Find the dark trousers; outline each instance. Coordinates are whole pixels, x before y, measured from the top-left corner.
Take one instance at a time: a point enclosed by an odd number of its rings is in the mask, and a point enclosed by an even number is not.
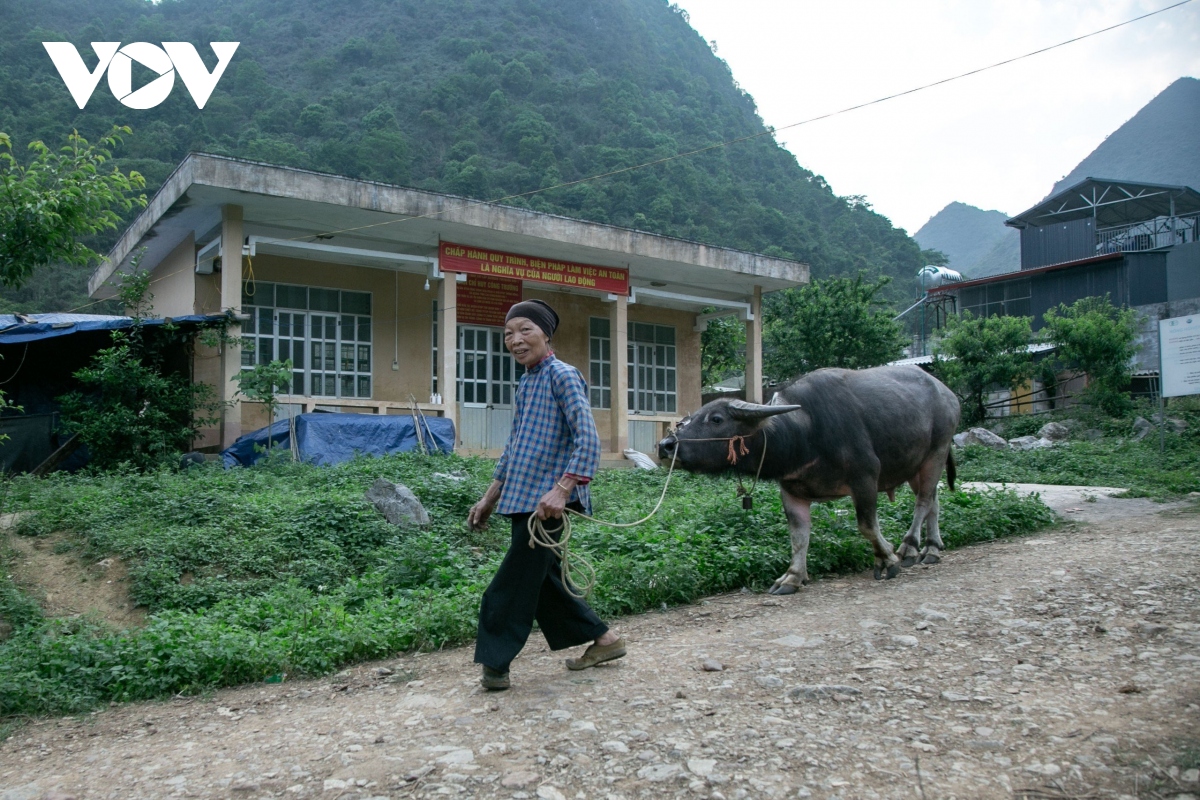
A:
[[[562,584],[560,562],[555,553],[543,547],[530,548],[527,521],[531,514],[511,514],[512,537],[509,549],[482,599],[474,661],[500,671],[506,671],[510,663],[523,648],[532,630],[532,623],[536,620],[551,649],[560,650],[593,641],[609,629],[584,601],[571,595]],[[562,529],[562,519],[549,519],[544,522],[547,531],[557,540]],[[573,502],[570,507],[582,511],[582,506]]]

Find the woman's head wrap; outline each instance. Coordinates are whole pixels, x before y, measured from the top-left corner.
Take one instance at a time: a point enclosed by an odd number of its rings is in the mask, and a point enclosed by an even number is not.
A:
[[[548,337],[552,337],[559,323],[559,318],[556,312],[546,303],[540,300],[533,299],[516,303],[511,307],[506,316],[506,323],[517,317],[531,319]]]

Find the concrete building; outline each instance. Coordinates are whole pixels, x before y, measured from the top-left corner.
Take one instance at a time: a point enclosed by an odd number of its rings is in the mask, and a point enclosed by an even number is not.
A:
[[[649,450],[664,428],[700,406],[700,335],[709,318],[736,314],[746,322],[747,369],[751,398],[761,391],[761,294],[808,282],[808,266],[792,261],[442,194],[219,156],[192,153],[177,167],[92,276],[88,289],[94,299],[114,295],[113,279],[141,252],[140,268],[152,271],[155,316],[166,317],[231,311],[240,321],[241,336],[250,346],[196,351],[194,374],[234,401],[238,371],[274,359],[292,359],[295,378],[282,410],[410,414],[414,408],[456,420],[459,450],[497,455],[508,434],[519,367],[502,347],[503,316],[514,301],[539,297],[555,307],[563,322],[552,343],[559,357],[579,368],[589,383],[594,414],[607,454],[617,459],[626,447]],[[219,427],[206,431],[198,447],[219,448],[267,422],[263,408],[238,401],[229,406]],[[440,381],[445,374],[457,376],[453,388]]]

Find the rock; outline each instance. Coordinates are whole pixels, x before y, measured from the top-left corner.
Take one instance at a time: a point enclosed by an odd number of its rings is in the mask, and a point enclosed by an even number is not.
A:
[[[551,721],[564,721],[569,720],[573,717],[570,711],[563,709],[556,709],[549,712],[548,717]]]
[[[1032,436],[1023,436],[1009,440],[1008,444],[1014,449],[1022,451],[1041,449],[1053,446],[1053,442],[1048,439],[1042,439]]]
[[[237,793],[257,793],[259,790],[259,784],[254,782],[239,782],[231,785],[230,791]]]
[[[966,446],[966,441],[967,433],[963,432],[954,435],[952,438],[953,445],[956,447],[961,448]]]
[[[1006,449],[1010,446],[1007,441],[1001,437],[984,428],[976,427],[968,430],[963,440],[965,446],[977,445],[997,449]]]
[[[597,733],[596,725],[590,721],[581,720],[571,723],[570,729],[576,733],[593,734]]]
[[[1037,433],[1038,438],[1054,441],[1059,441],[1066,440],[1069,436],[1069,429],[1067,426],[1057,422],[1049,422],[1043,426]]]
[[[704,759],[695,758],[687,760],[687,767],[689,771],[701,778],[705,778],[712,774],[715,767],[716,761],[712,759]]]
[[[408,487],[378,478],[365,494],[365,499],[372,503],[376,508],[391,524],[399,526],[427,526],[431,523],[429,516],[417,497]]]
[[[1133,427],[1133,431],[1132,440],[1139,441],[1151,432],[1154,427],[1150,421],[1140,416],[1134,420]]]
[[[918,645],[918,641],[917,637],[909,635],[895,635],[890,638],[893,642],[901,646],[908,647],[915,647]]]
[[[968,702],[972,699],[970,696],[947,691],[943,691],[940,695],[940,698],[948,702]]]
[[[389,668],[385,667],[380,667],[375,670],[376,675],[383,677],[390,676],[394,674],[393,670]]]
[[[1180,777],[1180,781],[1183,783],[1200,783],[1200,769],[1194,768],[1183,771]]]
[[[773,675],[760,675],[755,677],[755,682],[762,687],[766,689],[781,689],[784,685],[783,680],[777,676]]]
[[[862,691],[855,687],[844,685],[815,684],[811,685],[801,685],[794,687],[787,692],[792,699],[816,699],[822,697],[831,697],[835,694],[854,695],[860,695]]]
[[[629,749],[625,743],[615,740],[607,741],[601,743],[601,749],[610,752],[620,754],[625,754],[629,753]]]
[[[339,779],[330,778],[323,781],[323,790],[327,792],[331,791],[347,789],[347,781]]]
[[[723,671],[724,665],[719,661],[710,658],[703,661],[702,666],[702,670],[709,672],[718,672]]]
[[[1051,777],[1061,774],[1062,770],[1057,764],[1050,763],[1042,764],[1035,762],[1025,767],[1025,771],[1035,774]]]
[[[924,607],[916,609],[915,614],[927,621],[936,621],[949,622],[949,616],[942,612]]]
[[[540,781],[540,776],[536,773],[525,771],[511,773],[505,776],[501,781],[502,786],[509,788],[521,788]]]
[[[564,794],[556,787],[550,784],[544,784],[536,789],[536,796],[542,800],[566,800]]]
[[[682,774],[682,770],[678,765],[672,764],[655,764],[644,767],[637,772],[637,778],[652,782],[661,782],[674,779],[678,777]]]
[[[1092,428],[1084,431],[1080,434],[1080,438],[1087,441],[1095,441],[1103,438],[1104,434],[1101,430]]]
[[[472,751],[468,749],[459,749],[451,751],[436,759],[437,762],[444,765],[457,765],[471,763],[474,761],[474,755]]]

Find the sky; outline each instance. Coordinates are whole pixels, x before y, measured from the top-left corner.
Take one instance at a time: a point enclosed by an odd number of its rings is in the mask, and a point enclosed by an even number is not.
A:
[[[1159,92],[1181,76],[1200,77],[1200,0],[1066,47],[906,97],[775,134],[805,168],[823,176],[839,196],[862,195],[875,209],[912,234],[952,200],[1015,215],[1042,200],[1054,184]],[[1170,5],[1176,0],[1101,0],[1085,1],[985,0],[675,0],[689,14],[692,27],[715,46],[742,88],[753,95],[765,124],[780,127],[1033,51]]]

